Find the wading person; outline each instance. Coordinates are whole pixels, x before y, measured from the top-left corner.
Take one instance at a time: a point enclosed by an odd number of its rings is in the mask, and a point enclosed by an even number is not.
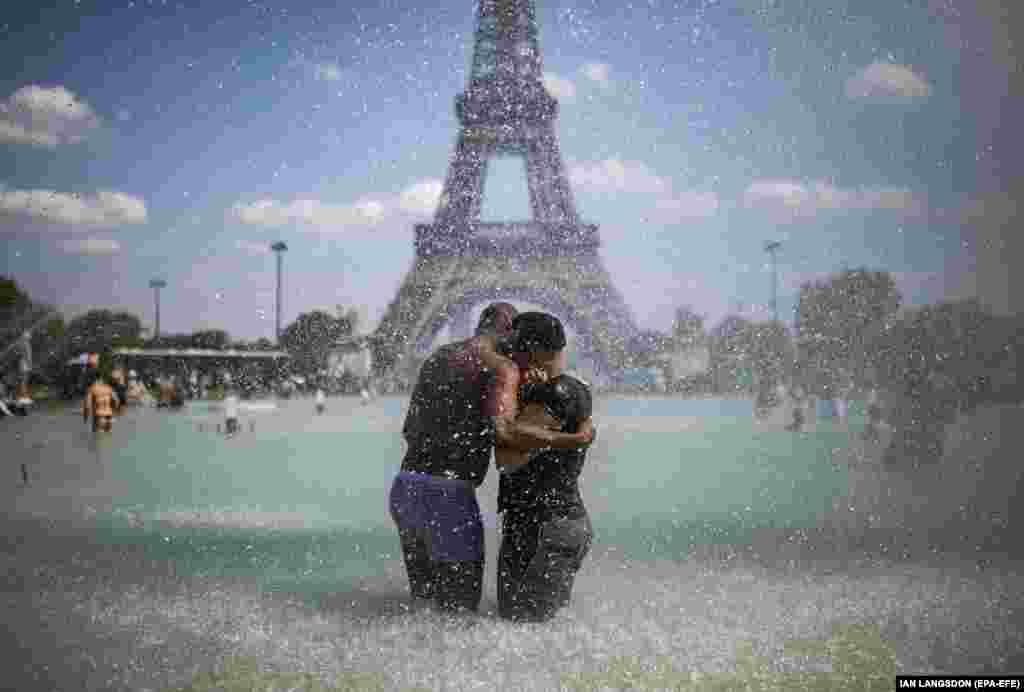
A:
[[[238,419],[239,413],[239,398],[235,387],[229,386],[224,400],[225,422],[225,435],[230,436],[235,435],[239,429],[239,423]]]
[[[589,550],[593,534],[592,527],[580,494],[578,480],[585,461],[586,449],[544,449],[527,452],[498,448],[495,455],[496,463],[501,473],[497,509],[503,516],[497,580],[499,616],[512,620],[543,622],[569,603],[576,574]],[[574,433],[591,420],[592,398],[587,384],[562,372],[562,351],[566,341],[561,326],[548,315],[525,313],[517,319],[518,349],[529,354],[528,366],[545,372],[548,381],[522,384],[520,420],[564,433]]]
[[[594,434],[588,426],[573,434],[556,432],[517,420],[520,369],[513,360],[499,352],[499,340],[510,336],[515,308],[506,302],[489,305],[482,313],[474,337],[440,347],[422,365],[402,430],[408,448],[389,494],[390,513],[397,526],[413,600],[430,601],[444,611],[477,610],[481,598],[484,566],[484,529],[475,490],[483,481],[489,468],[492,446],[511,447],[524,450],[543,447],[574,448],[588,445]]]
[[[866,423],[862,438],[871,442],[878,442],[880,439],[880,427],[882,420],[882,408],[880,402],[877,388],[871,388],[866,404]]]
[[[158,407],[171,407],[173,402],[177,397],[176,387],[172,379],[169,375],[162,375],[158,381],[159,392]]]
[[[112,430],[112,422],[117,402],[114,389],[106,383],[104,378],[101,374],[97,374],[94,380],[87,390],[83,405],[83,421],[88,422],[92,417],[92,425],[94,432]]]
[[[111,371],[110,380],[110,385],[114,391],[116,396],[115,411],[118,415],[122,414],[127,404],[127,387],[124,370],[120,367],[116,367]]]

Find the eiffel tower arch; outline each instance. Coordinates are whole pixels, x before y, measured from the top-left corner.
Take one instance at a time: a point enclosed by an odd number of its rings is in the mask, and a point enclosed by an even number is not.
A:
[[[623,368],[627,347],[637,330],[627,305],[614,287],[598,253],[600,244],[597,226],[579,221],[555,132],[558,101],[544,89],[534,0],[479,0],[471,75],[466,90],[454,101],[461,130],[432,222],[415,225],[415,255],[412,269],[405,275],[396,298],[390,303],[374,335],[376,368],[382,373],[416,363],[447,324],[455,336],[467,335],[471,310],[479,304],[499,299],[535,303],[564,320],[577,335],[578,353],[592,363],[599,373],[613,377]],[[526,221],[482,222],[480,216],[488,163],[501,155],[523,160],[532,218]]]

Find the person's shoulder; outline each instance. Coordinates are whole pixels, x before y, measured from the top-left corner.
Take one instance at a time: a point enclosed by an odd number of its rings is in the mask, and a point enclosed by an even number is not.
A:
[[[561,373],[558,377],[554,378],[551,382],[560,383],[564,383],[564,387],[572,391],[590,394],[591,385],[584,379],[575,373],[570,371]]]
[[[434,349],[427,358],[425,362],[430,362],[431,364],[446,363],[454,358],[459,359],[474,355],[477,350],[474,344],[469,340],[462,340],[441,345]]]
[[[563,373],[549,382],[552,398],[559,401],[566,414],[581,419],[590,417],[592,410],[592,396],[589,385],[580,378],[568,373]]]
[[[452,350],[452,344],[444,344],[431,351],[422,362],[421,368],[431,369],[439,363],[447,361]]]
[[[583,378],[580,374],[572,370],[563,371],[559,376],[561,378],[565,378],[573,380],[580,385],[589,389],[591,385],[588,381]]]
[[[508,374],[514,373],[518,375],[519,369],[518,365],[508,356],[503,353],[491,342],[477,338],[471,339],[474,343],[473,347],[480,356],[482,365],[486,369],[498,371],[502,371]]]

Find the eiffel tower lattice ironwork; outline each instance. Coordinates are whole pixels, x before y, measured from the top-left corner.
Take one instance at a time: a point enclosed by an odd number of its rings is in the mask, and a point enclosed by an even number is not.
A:
[[[456,113],[461,126],[453,157],[432,222],[415,225],[415,261],[382,319],[375,335],[377,368],[384,371],[415,364],[445,325],[450,325],[453,337],[469,336],[472,307],[496,299],[534,303],[559,316],[576,332],[579,355],[593,363],[598,371],[612,374],[620,369],[628,342],[636,333],[633,317],[600,260],[597,226],[579,221],[555,133],[557,101],[543,86],[535,0],[480,0],[470,78],[466,91],[455,98]],[[481,222],[480,215],[488,161],[502,155],[523,159],[532,216],[529,221]]]

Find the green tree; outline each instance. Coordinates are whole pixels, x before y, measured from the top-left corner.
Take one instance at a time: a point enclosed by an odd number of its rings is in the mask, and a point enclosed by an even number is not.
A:
[[[90,311],[71,320],[65,331],[65,340],[67,352],[71,354],[86,352],[100,353],[122,347],[139,347],[143,346],[141,321],[136,315],[126,312],[116,312],[106,309],[99,309]]]
[[[628,363],[633,367],[643,368],[662,367],[666,358],[671,352],[673,348],[673,341],[671,337],[655,330],[641,330],[630,339],[628,346]]]
[[[23,291],[14,279],[0,275],[0,350],[6,349],[13,341],[21,337],[25,330],[32,326],[35,321],[45,316],[47,307],[38,305],[32,301],[29,295]]]
[[[811,378],[809,385],[821,395],[856,386],[862,387],[870,385],[872,365],[880,355],[874,350],[875,336],[892,324],[902,299],[890,273],[861,268],[843,271],[824,281],[803,283],[799,292],[797,345],[801,366]]]
[[[317,310],[301,314],[281,332],[281,345],[292,356],[292,366],[297,372],[309,375],[319,372],[326,368],[331,348],[341,339],[352,335],[354,326],[347,316],[337,317],[325,311]]]
[[[220,329],[208,329],[195,332],[190,337],[190,348],[205,349],[224,350],[230,347],[231,341],[229,334],[225,331]]]
[[[683,349],[702,344],[706,336],[704,324],[705,318],[694,311],[688,306],[683,306],[676,309],[672,327],[672,336],[675,342],[675,348]]]
[[[17,344],[26,331],[31,331],[30,343],[33,369],[38,375],[40,371],[49,376],[53,376],[54,362],[60,360],[64,320],[53,306],[34,301],[12,278],[0,276],[0,370],[5,370],[15,366],[23,352]]]
[[[0,324],[4,323],[29,306],[32,302],[27,294],[22,290],[14,279],[6,276],[0,275]]]
[[[360,318],[358,309],[354,307],[346,308],[339,303],[336,307],[337,317],[346,324],[350,334],[355,334],[360,326]]]
[[[794,348],[792,338],[783,323],[772,321],[750,323],[748,340],[749,344],[748,352],[755,377],[759,382],[774,385],[784,381],[787,377],[794,358]]]
[[[749,389],[752,384],[745,375],[751,372],[752,342],[751,344],[752,322],[738,315],[727,315],[721,322],[711,329],[709,336],[709,345],[711,349],[711,373],[716,391],[725,393]]]
[[[793,359],[792,339],[783,324],[771,321],[755,322],[736,315],[728,315],[711,330],[708,341],[711,349],[711,373],[719,391],[753,391],[757,386],[772,385],[783,381],[786,377]]]
[[[34,368],[47,381],[55,381],[59,376],[63,368],[63,364],[67,356],[65,345],[66,337],[66,326],[62,315],[56,314],[32,330],[31,344]]]
[[[945,383],[948,394],[956,398],[962,410],[970,410],[979,404],[1004,399],[1017,379],[1018,358],[1021,347],[1022,317],[998,317],[990,314],[975,298],[961,301],[948,301],[923,307],[907,313],[889,328],[875,336],[872,347],[879,356],[876,366],[877,378],[891,388],[898,388],[913,396],[930,391],[936,382]]]
[[[886,463],[898,466],[934,462],[942,457],[946,425],[955,420],[958,411],[969,412],[986,403],[1019,403],[1024,399],[1019,374],[1024,346],[1020,334],[1024,333],[1024,316],[996,316],[987,312],[976,299],[948,301],[909,311],[873,339],[872,347],[879,356],[876,363],[877,379],[900,405],[893,409],[894,437],[884,457]]]
[[[149,340],[147,346],[151,348],[178,349],[182,349],[193,348],[194,335],[190,334],[176,333],[162,333],[159,337]]]

